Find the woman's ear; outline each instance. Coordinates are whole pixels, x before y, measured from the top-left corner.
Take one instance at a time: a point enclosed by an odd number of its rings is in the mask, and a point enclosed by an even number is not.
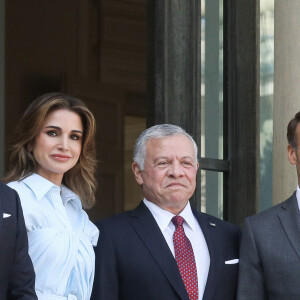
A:
[[[26,149],[27,147],[28,152],[32,152],[33,149],[31,144],[27,144]]]

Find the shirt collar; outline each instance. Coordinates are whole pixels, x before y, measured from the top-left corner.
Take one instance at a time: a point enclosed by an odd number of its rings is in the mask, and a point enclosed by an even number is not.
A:
[[[60,191],[61,197],[64,205],[69,201],[74,199],[78,199],[80,203],[79,197],[75,194],[75,193],[65,186],[63,185],[60,187],[56,185],[50,181],[39,175],[35,173],[34,173],[29,176],[25,178],[22,180],[32,191],[35,195],[37,200],[41,200],[51,189],[52,188],[58,188]]]
[[[61,185],[61,195],[63,202],[63,203],[65,206],[67,202],[71,200],[75,200],[77,203],[81,205],[80,197],[67,187],[63,185]]]
[[[185,221],[190,228],[194,231],[196,230],[196,222],[197,222],[191,208],[190,203],[189,201],[186,206],[182,212],[179,215],[184,218]]]
[[[168,211],[160,207],[144,198],[143,201],[144,203],[150,211],[155,219],[162,232],[165,231],[169,224],[170,224],[171,220],[175,215]],[[185,219],[185,221],[190,228],[194,231],[196,227],[195,221],[195,217],[194,216],[189,202],[188,202],[184,209],[179,215]]]
[[[298,185],[297,184],[296,196],[299,210],[300,210],[300,190]]]
[[[22,182],[26,184],[32,191],[35,195],[37,200],[41,200],[45,195],[52,187],[56,187],[56,185],[43,177],[35,173],[34,173],[29,176],[23,179]]]

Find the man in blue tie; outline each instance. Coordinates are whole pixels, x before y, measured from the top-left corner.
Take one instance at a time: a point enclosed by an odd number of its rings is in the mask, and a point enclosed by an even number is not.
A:
[[[26,230],[21,206],[18,194],[12,189],[0,182],[0,266],[0,299],[25,300],[33,300],[37,299],[35,292],[35,275],[32,263],[28,253],[28,243]]]
[[[137,140],[134,151],[134,160],[132,167],[135,178],[141,188],[144,198],[140,204],[135,210],[119,214],[102,221],[97,224],[100,230],[100,238],[96,250],[96,271],[92,299],[119,300],[161,300],[234,299],[236,291],[240,232],[238,227],[211,216],[196,211],[191,208],[189,201],[196,188],[196,177],[199,164],[197,160],[197,146],[192,137],[181,128],[177,126],[168,124],[154,126],[144,131]]]

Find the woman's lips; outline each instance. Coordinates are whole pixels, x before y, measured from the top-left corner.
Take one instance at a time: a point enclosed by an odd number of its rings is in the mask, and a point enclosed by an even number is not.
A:
[[[63,162],[68,161],[71,157],[66,155],[56,154],[52,154],[51,157],[56,160],[59,161]]]

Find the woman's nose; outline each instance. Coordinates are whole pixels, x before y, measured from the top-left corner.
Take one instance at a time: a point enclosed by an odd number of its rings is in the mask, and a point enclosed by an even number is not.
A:
[[[58,149],[65,151],[68,151],[69,149],[68,138],[66,137],[61,137],[61,138],[58,145]]]

